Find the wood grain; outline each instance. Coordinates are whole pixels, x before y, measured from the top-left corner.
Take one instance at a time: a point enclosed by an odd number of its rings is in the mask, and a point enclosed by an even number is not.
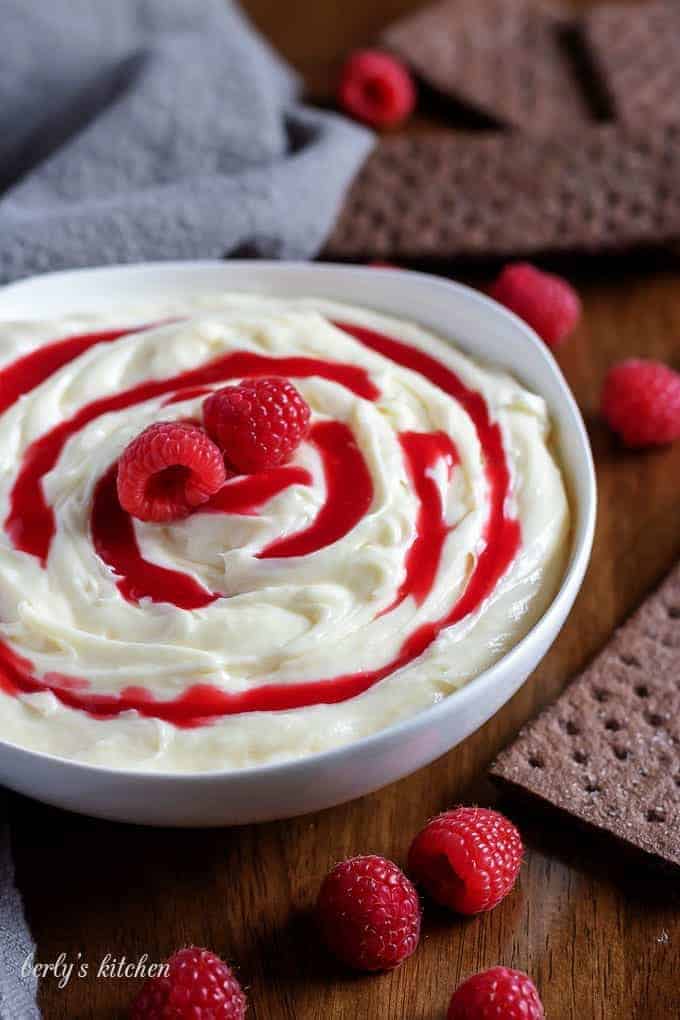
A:
[[[428,816],[462,799],[490,803],[494,795],[483,777],[485,766],[527,718],[552,699],[680,555],[680,446],[651,453],[624,454],[597,418],[598,393],[606,366],[626,355],[658,356],[680,368],[680,265],[640,257],[568,266],[584,298],[585,322],[558,357],[588,422],[599,474],[599,520],[592,564],[571,618],[542,666],[506,708],[463,745],[421,772],[361,801],[293,821],[229,830],[180,831],[140,829],[67,815],[17,797],[11,800],[18,876],[42,961],[52,961],[60,954],[89,963],[90,974],[60,990],[52,977],[42,982],[41,1002],[46,1020],[112,1020],[123,1016],[138,981],[94,976],[104,956],[161,959],[183,943],[207,944],[236,963],[250,994],[252,1020],[443,1020],[450,990],[468,973],[499,963],[526,968],[538,982],[550,1020],[675,1019],[679,1014],[680,908],[664,878],[646,877],[612,858],[611,849],[563,822],[505,805],[524,831],[529,850],[517,891],[491,915],[463,922],[428,907],[421,948],[405,966],[389,976],[349,977],[319,952],[308,914],[322,876],[335,860],[351,853],[377,851],[403,862],[410,836]],[[330,68],[347,47],[367,41],[389,19],[416,5],[406,0],[286,0],[249,0],[246,4],[258,24],[313,83],[330,80]]]

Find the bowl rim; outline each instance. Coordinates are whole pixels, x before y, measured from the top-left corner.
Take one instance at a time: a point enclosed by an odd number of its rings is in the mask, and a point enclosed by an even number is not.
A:
[[[67,269],[38,274],[0,286],[0,322],[3,316],[2,301],[5,296],[31,289],[38,281],[66,279],[76,276],[136,273],[199,273],[203,270],[259,269],[284,275],[301,271],[331,276],[341,270],[350,277],[378,272],[410,279],[416,278],[432,287],[455,291],[460,298],[511,321],[552,375],[574,431],[569,436],[583,459],[584,495],[577,500],[573,480],[568,478],[571,509],[577,508],[571,530],[569,559],[558,589],[546,610],[520,640],[494,663],[459,688],[427,708],[367,735],[333,748],[300,757],[247,766],[194,771],[175,771],[117,767],[83,761],[31,748],[0,738],[2,753],[13,753],[74,772],[124,781],[132,779],[173,784],[247,782],[274,775],[280,777],[316,767],[331,767],[350,754],[377,752],[440,717],[444,722],[447,712],[463,708],[520,661],[526,648],[546,632],[558,634],[563,606],[567,604],[567,615],[579,590],[590,559],[596,523],[597,485],[593,456],[583,418],[570,388],[558,364],[545,344],[527,323],[487,295],[455,280],[421,271],[388,266],[377,267],[344,263],[285,260],[237,260],[199,259],[188,260],[148,261]]]

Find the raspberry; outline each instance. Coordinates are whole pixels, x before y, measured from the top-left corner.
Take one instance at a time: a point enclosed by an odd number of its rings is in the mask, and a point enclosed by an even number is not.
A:
[[[415,879],[435,901],[461,914],[472,914],[492,909],[510,892],[516,880],[521,864],[523,848],[520,836],[514,825],[501,814],[490,809],[471,807],[458,807],[431,820],[414,839],[409,852],[408,867]]]
[[[193,508],[204,502],[224,485],[226,473],[222,454],[203,429],[196,425],[178,422],[167,422],[150,425],[128,445],[119,459],[117,479],[118,498],[123,509],[140,520],[159,522],[175,520],[187,516]]]
[[[374,127],[393,127],[404,121],[413,111],[415,104],[415,88],[410,74],[406,67],[395,58],[386,53],[375,50],[361,50],[350,55],[343,65],[338,90],[338,98],[341,108],[351,116]]]
[[[580,298],[572,286],[561,277],[542,271],[528,263],[516,263],[505,266],[489,292],[491,297],[515,313],[533,328],[550,348],[556,347],[572,332],[580,320],[582,308]]]
[[[451,1000],[446,1020],[500,1020],[544,1020],[544,1011],[535,986],[528,976],[522,972],[502,967],[498,967],[473,975],[457,988]]]
[[[369,855],[352,858],[338,864],[324,879],[317,902],[317,914],[322,938],[332,953],[349,966],[359,970],[376,971],[394,968],[413,953],[418,943],[420,930],[420,907],[417,894],[412,884],[394,863],[378,856]]]
[[[309,406],[289,380],[278,378],[256,378],[218,390],[205,400],[203,406],[205,426],[208,432],[222,448],[230,463],[240,472],[251,473],[271,468],[281,464],[297,447],[308,431],[311,412]]]
[[[634,448],[669,443],[680,437],[680,374],[659,361],[630,359],[613,366],[607,374],[602,391],[601,406],[602,415],[613,430],[619,434],[626,446]]]
[[[243,1020],[246,1012],[246,997],[230,968],[216,955],[205,949],[190,947],[178,951],[169,959],[167,976],[154,977],[147,980],[131,1007],[130,1020]]]

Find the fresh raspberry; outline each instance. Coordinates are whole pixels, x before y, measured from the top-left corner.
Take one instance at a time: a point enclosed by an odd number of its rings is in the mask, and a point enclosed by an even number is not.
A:
[[[288,458],[308,432],[311,412],[309,406],[294,386],[288,380],[280,378],[255,378],[218,390],[205,400],[203,406],[205,426],[208,432],[221,447],[231,465],[243,473],[251,473],[275,467]]]
[[[140,520],[162,522],[183,518],[222,487],[225,481],[226,473],[222,454],[203,429],[196,425],[178,422],[167,422],[150,425],[128,445],[119,459],[117,479],[118,498],[123,509]]]
[[[352,117],[377,128],[397,126],[413,112],[416,96],[413,81],[407,68],[393,56],[377,50],[361,50],[350,55],[343,65],[338,90],[338,98],[341,108]]]
[[[564,278],[542,271],[528,263],[513,263],[504,268],[489,291],[491,297],[515,313],[534,329],[549,347],[556,348],[574,329],[580,320],[582,309],[580,298],[572,286]]]
[[[317,902],[317,914],[322,938],[332,953],[349,966],[359,970],[376,971],[394,968],[413,953],[418,943],[420,930],[420,907],[417,894],[412,884],[394,863],[379,856],[369,855],[351,858],[336,865],[323,882]]]
[[[245,995],[231,969],[217,956],[208,950],[195,947],[188,947],[177,952],[169,958],[167,975],[148,979],[131,1006],[130,1020],[244,1020],[247,1006]]]
[[[602,414],[612,429],[620,435],[626,446],[635,448],[669,443],[680,437],[680,374],[661,362],[649,360],[628,359],[612,367],[606,377],[602,391],[601,406]]]
[[[536,987],[527,975],[522,972],[502,967],[498,967],[473,975],[457,988],[451,1000],[446,1020],[500,1020],[544,1020],[544,1012]]]
[[[432,819],[414,839],[409,852],[408,867],[414,878],[435,901],[461,914],[472,914],[492,909],[511,891],[519,872],[523,853],[521,838],[513,823],[495,810],[473,807],[458,807]]]

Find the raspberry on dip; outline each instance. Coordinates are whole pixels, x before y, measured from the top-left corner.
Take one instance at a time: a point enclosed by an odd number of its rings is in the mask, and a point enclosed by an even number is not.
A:
[[[481,364],[412,322],[325,300],[275,298],[256,294],[223,294],[116,308],[83,326],[79,318],[0,326],[0,512],[0,655],[2,662],[0,737],[25,747],[112,767],[181,771],[237,768],[298,758],[355,741],[433,705],[474,678],[517,643],[546,609],[559,585],[566,561],[570,514],[545,402],[502,371]]]

